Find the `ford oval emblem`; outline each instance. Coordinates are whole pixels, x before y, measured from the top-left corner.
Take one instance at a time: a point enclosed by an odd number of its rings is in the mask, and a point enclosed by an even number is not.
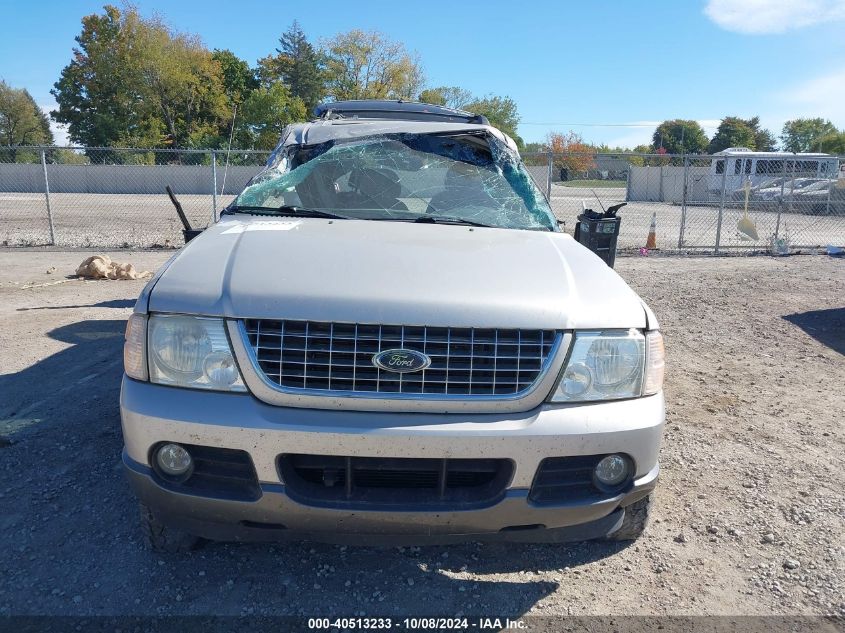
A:
[[[372,358],[373,364],[380,369],[391,372],[400,373],[414,372],[423,370],[431,364],[431,358],[424,354],[415,350],[399,349],[388,349],[375,354]]]

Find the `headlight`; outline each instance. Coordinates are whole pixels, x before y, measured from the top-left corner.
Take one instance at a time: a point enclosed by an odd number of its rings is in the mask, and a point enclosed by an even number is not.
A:
[[[578,402],[623,399],[656,393],[662,387],[663,373],[663,349],[662,338],[659,332],[650,332],[645,336],[640,330],[626,330],[577,332],[567,364],[561,376],[561,381],[550,399],[554,402]]]
[[[202,389],[237,391],[246,391],[228,341],[222,319],[174,315],[154,315],[149,318],[148,348],[150,381],[154,383]]]

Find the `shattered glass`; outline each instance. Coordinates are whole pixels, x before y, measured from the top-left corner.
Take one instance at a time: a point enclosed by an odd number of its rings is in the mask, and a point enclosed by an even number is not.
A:
[[[315,146],[294,146],[277,150],[266,169],[256,176],[235,201],[234,205],[275,209],[285,205],[336,213],[355,218],[385,220],[411,220],[428,216],[436,218],[448,217],[497,227],[536,230],[556,230],[557,224],[546,200],[514,151],[497,138],[487,134],[460,133],[451,135],[435,134],[400,134],[361,138],[343,142],[334,141]]]

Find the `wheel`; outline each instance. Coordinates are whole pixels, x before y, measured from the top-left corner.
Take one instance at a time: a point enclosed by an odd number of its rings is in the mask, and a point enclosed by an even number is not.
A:
[[[625,514],[622,524],[619,529],[605,538],[605,540],[616,541],[624,541],[635,540],[641,536],[647,527],[652,504],[652,494],[649,495],[624,508]]]
[[[154,551],[168,553],[181,553],[195,549],[199,544],[201,539],[182,530],[162,524],[149,507],[144,504],[139,503],[141,528],[149,547]]]

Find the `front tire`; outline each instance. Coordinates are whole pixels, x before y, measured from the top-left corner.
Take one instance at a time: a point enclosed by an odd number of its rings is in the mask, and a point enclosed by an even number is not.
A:
[[[622,524],[618,530],[605,537],[605,540],[614,541],[632,541],[638,539],[644,532],[648,524],[652,505],[652,494],[649,495],[624,508],[625,514]]]
[[[190,551],[196,548],[201,542],[200,538],[182,530],[164,524],[158,519],[150,508],[143,503],[139,503],[141,528],[148,546],[154,551],[165,553],[181,553]]]

